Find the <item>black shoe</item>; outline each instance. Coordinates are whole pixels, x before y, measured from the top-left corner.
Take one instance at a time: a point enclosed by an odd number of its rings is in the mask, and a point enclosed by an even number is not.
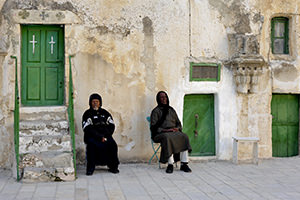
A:
[[[166,173],[173,173],[173,165],[172,164],[168,164],[166,171]]]
[[[185,172],[189,172],[188,173],[192,172],[192,171],[187,164],[181,164],[180,170]]]
[[[115,174],[119,173],[119,170],[116,168],[109,168],[108,171]]]
[[[93,175],[93,171],[88,171],[87,170],[86,175],[89,176]]]

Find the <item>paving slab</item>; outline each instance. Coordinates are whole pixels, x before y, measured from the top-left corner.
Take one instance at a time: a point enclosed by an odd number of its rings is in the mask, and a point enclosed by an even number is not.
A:
[[[235,165],[228,161],[212,161],[198,162],[194,161],[189,164],[193,172],[191,173],[185,173],[176,168],[172,174],[165,173],[166,165],[160,170],[156,162],[150,165],[143,163],[122,163],[120,166],[120,174],[115,174],[109,173],[105,167],[97,168],[92,176],[85,176],[85,166],[78,166],[77,177],[76,181],[68,182],[50,182],[28,183],[18,182],[13,178],[10,170],[0,169],[0,200],[67,200],[65,199],[83,200],[87,199],[92,200],[101,199],[106,200],[118,200],[122,199],[126,200],[145,199],[153,200],[194,199],[196,200],[201,199],[235,199],[239,200],[262,199],[276,199],[280,200],[285,199],[300,199],[300,156],[288,158],[274,158],[266,160],[260,160],[258,165],[250,164],[243,164]]]

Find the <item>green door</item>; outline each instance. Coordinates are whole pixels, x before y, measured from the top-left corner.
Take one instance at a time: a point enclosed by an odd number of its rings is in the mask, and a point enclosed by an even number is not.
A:
[[[272,123],[272,153],[274,157],[286,157],[298,155],[298,141],[299,119],[299,100],[298,95],[294,95],[274,94],[272,97],[271,105]]]
[[[63,27],[55,25],[22,25],[21,29],[22,37],[21,57],[22,63],[21,92],[21,100],[23,105],[34,106],[59,105],[63,105],[64,93],[64,34]]]
[[[193,150],[190,156],[211,156],[215,155],[215,139],[214,116],[214,98],[213,94],[194,94],[192,95],[186,95],[184,98],[183,124],[183,132],[189,136],[190,142]]]

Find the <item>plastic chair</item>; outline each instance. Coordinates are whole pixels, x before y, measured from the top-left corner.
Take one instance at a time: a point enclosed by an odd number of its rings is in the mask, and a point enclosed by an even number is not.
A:
[[[156,159],[157,158],[159,166],[159,168],[161,168],[159,160],[159,156],[158,158],[157,153],[161,146],[160,143],[158,147],[155,147],[155,143],[151,138],[151,142],[152,148],[154,152],[150,159],[149,160],[148,164],[149,163],[150,165],[155,155]],[[146,118],[149,124],[149,128],[150,126],[150,118],[149,116],[147,117]]]

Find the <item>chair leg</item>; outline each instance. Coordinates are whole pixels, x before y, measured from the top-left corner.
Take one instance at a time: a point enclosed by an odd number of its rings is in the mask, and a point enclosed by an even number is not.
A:
[[[151,164],[151,163],[155,155],[157,159],[159,164],[159,168],[161,168],[159,160],[159,157],[157,155],[158,150],[160,149],[161,145],[158,146],[157,149],[155,149],[153,144],[152,142],[152,147],[154,152],[151,158],[150,158],[148,163]]]

